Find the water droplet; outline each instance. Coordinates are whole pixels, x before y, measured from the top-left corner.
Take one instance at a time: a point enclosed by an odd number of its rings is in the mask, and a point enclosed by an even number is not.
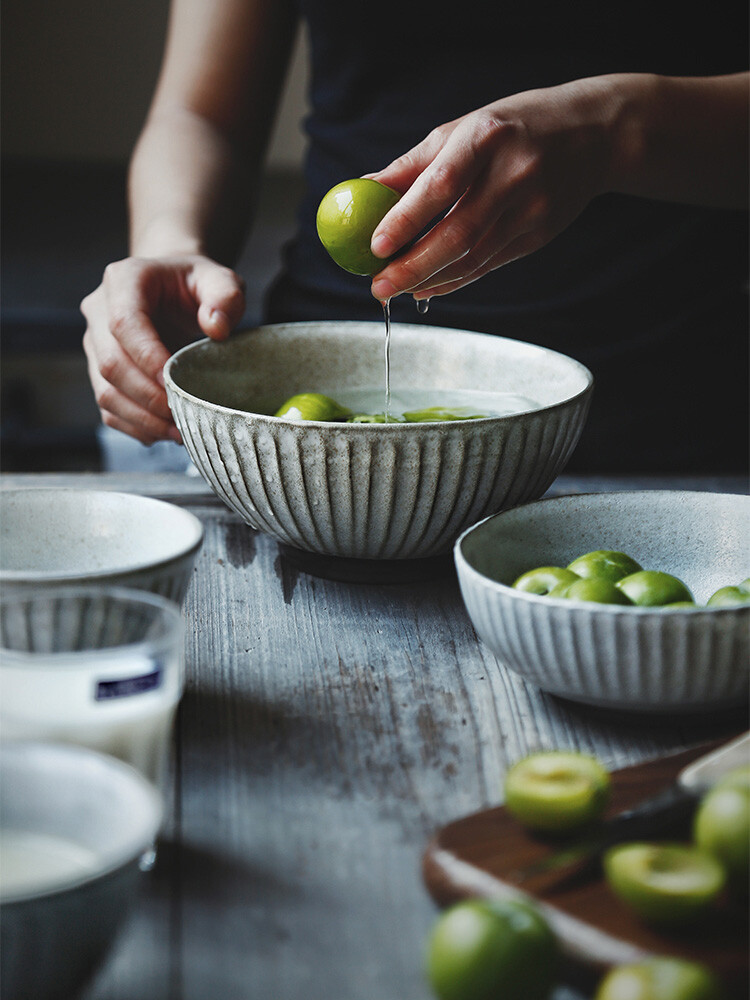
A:
[[[430,300],[429,298],[415,300],[416,304],[417,310],[420,314],[424,315],[428,312]]]

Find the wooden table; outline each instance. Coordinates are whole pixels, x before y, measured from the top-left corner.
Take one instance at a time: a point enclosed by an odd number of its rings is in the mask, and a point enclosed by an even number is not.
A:
[[[249,529],[199,479],[181,474],[5,475],[2,486],[67,485],[117,489],[165,498],[196,513],[207,532],[185,603],[187,685],[177,725],[173,800],[156,870],[147,877],[138,909],[85,1000],[431,1000],[422,972],[423,943],[436,911],[421,881],[420,858],[432,831],[454,818],[499,803],[502,778],[511,761],[536,748],[562,746],[594,752],[612,769],[737,731],[737,717],[659,718],[597,711],[543,694],[506,670],[477,639],[463,607],[454,574],[411,586],[340,583],[301,573],[272,540]],[[559,478],[551,493],[661,487],[747,492],[742,479]]]

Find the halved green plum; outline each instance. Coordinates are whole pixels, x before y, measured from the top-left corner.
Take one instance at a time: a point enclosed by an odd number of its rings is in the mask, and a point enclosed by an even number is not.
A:
[[[606,879],[613,892],[647,923],[676,925],[692,923],[706,913],[725,885],[726,877],[723,866],[710,853],[691,845],[664,843],[639,843],[617,845],[605,853],[603,861]]]
[[[617,966],[605,975],[598,985],[594,1000],[720,1000],[723,991],[716,977],[705,964],[669,957],[657,957]]]
[[[523,825],[529,829],[558,834],[582,827],[599,817],[607,804],[610,791],[610,777],[606,768],[594,757],[577,751],[550,750],[533,753],[514,764],[507,773],[504,784],[505,804],[508,811]]]
[[[627,554],[614,550],[595,550],[578,557],[569,564],[568,568],[580,576],[586,578],[597,577],[609,580],[613,583],[642,569],[641,565]]]

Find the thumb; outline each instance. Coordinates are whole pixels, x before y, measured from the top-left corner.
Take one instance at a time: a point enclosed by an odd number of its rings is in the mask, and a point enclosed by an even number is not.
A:
[[[193,269],[193,293],[198,304],[197,320],[201,329],[208,337],[220,340],[226,338],[242,318],[245,308],[245,298],[244,281],[232,270],[207,258],[196,263]]]

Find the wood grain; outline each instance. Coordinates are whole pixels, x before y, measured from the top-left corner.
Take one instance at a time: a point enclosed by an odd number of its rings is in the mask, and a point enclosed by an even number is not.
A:
[[[437,911],[421,879],[421,858],[428,839],[454,818],[497,806],[508,765],[533,749],[569,747],[596,753],[609,768],[619,768],[732,732],[737,724],[725,718],[658,718],[597,711],[547,696],[504,669],[476,638],[452,574],[412,583],[349,583],[312,576],[270,539],[249,529],[199,481],[182,475],[6,476],[3,485],[76,485],[156,495],[185,507],[201,518],[207,532],[185,603],[187,687],[177,722],[174,810],[153,878],[146,880],[141,906],[86,1000],[432,1000],[422,970],[424,942]],[[607,488],[607,480],[556,482],[558,491]],[[640,487],[643,481],[620,480],[614,488]],[[571,1000],[572,994],[561,989],[554,1000]]]

